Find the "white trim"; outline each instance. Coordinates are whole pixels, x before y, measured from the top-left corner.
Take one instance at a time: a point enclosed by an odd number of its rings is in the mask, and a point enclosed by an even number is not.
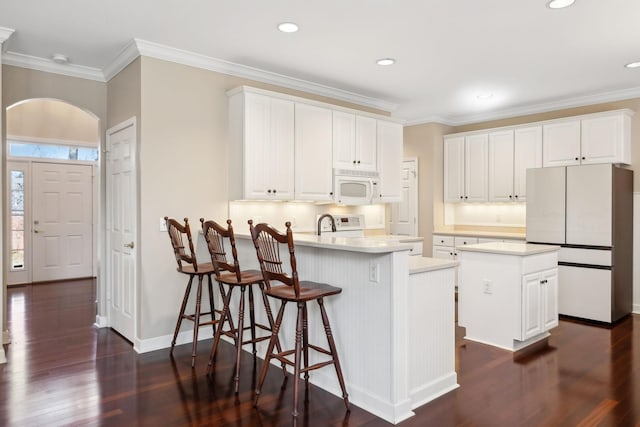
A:
[[[146,56],[217,72],[298,90],[381,110],[390,112],[396,110],[398,105],[390,102],[319,84],[260,69],[239,64],[159,44],[138,39],[134,39],[141,56]]]
[[[2,332],[2,343],[3,345],[10,344],[11,342],[11,336],[9,331],[8,329],[3,331]]]
[[[132,62],[140,56],[140,52],[136,43],[136,39],[132,39],[122,48],[111,62],[103,70],[104,81],[109,81],[119,73]]]
[[[107,327],[109,326],[108,322],[108,318],[106,316],[96,315],[96,319],[94,325],[95,326],[98,328],[102,328]]]
[[[3,51],[3,53],[6,49],[7,44],[4,44],[12,35],[15,31],[16,30],[4,27],[0,27],[0,45],[2,45]]]
[[[635,98],[640,97],[640,87],[604,92],[558,100],[545,103],[535,104],[486,113],[444,117],[436,116],[430,116],[420,119],[407,120],[404,126],[410,126],[428,123],[438,123],[451,126],[457,126],[495,120],[524,116],[534,114],[586,106]]]
[[[71,140],[67,140],[51,138],[35,137],[25,136],[11,135],[7,135],[5,141],[44,144],[54,145],[71,146],[78,146],[99,149],[99,141],[92,143],[85,141]]]
[[[633,289],[632,296],[632,312],[640,315],[640,221],[640,192],[633,192],[633,240],[632,263],[632,285]]]
[[[170,334],[164,335],[146,339],[140,339],[136,337],[134,344],[134,350],[138,353],[144,353],[164,349],[170,348],[173,335],[172,333]],[[176,346],[184,344],[188,344],[193,342],[193,329],[180,331],[176,339]],[[200,327],[198,331],[198,342],[213,338],[213,332],[211,327],[207,325]]]
[[[101,69],[73,64],[58,64],[49,59],[27,55],[11,51],[7,51],[3,55],[2,59],[4,64],[30,69],[40,71],[80,78],[102,82],[105,81],[103,73]]]

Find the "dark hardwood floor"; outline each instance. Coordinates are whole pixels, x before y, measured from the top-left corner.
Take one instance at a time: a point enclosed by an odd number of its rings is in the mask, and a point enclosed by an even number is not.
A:
[[[173,360],[165,350],[138,355],[127,341],[109,329],[97,329],[92,326],[95,319],[95,284],[89,280],[10,288],[8,292],[8,319],[13,342],[5,347],[9,364],[0,365],[0,426],[110,425],[117,426],[385,426],[389,424],[356,407],[346,414],[341,399],[311,386],[299,417],[295,422],[290,415],[292,385],[290,376],[286,381],[276,368],[268,376],[258,410],[252,407],[255,372],[261,367],[261,359],[254,362],[248,354],[243,359],[240,392],[237,396],[233,393],[234,348],[225,342],[221,345],[214,377],[205,376],[210,340],[201,343],[195,370],[190,367],[190,344],[177,347]],[[515,359],[510,352],[463,340],[459,329],[456,347],[459,389],[417,409],[415,416],[399,425],[409,426],[640,426],[640,316],[631,316],[611,329],[564,321],[552,333],[547,349]]]

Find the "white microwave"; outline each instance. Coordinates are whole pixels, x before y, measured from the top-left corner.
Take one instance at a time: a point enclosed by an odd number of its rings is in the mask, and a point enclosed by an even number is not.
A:
[[[379,200],[379,179],[378,172],[346,170],[336,169],[334,172],[334,201],[339,204],[348,205],[359,205],[375,203]]]

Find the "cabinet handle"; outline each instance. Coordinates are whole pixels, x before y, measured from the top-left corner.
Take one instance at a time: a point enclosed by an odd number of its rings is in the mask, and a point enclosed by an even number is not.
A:
[[[541,284],[545,284],[549,282],[545,279],[546,280],[541,280],[540,282]]]

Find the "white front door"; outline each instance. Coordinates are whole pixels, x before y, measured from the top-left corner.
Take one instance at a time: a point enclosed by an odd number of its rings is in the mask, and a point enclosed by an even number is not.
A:
[[[391,209],[390,230],[391,234],[396,235],[417,236],[418,230],[417,226],[418,210],[418,202],[417,159],[403,160],[402,173],[402,201],[397,203],[391,203]]]
[[[134,117],[112,128],[107,131],[106,192],[107,219],[106,223],[107,249],[107,279],[109,319],[110,326],[133,343],[135,336],[135,318],[137,274],[136,252],[137,248],[136,235],[136,223],[138,210],[136,184],[136,122]]]
[[[33,162],[32,167],[33,182],[32,207],[32,224],[33,274],[32,281],[36,282],[86,277],[93,276],[93,229],[92,166]]]

